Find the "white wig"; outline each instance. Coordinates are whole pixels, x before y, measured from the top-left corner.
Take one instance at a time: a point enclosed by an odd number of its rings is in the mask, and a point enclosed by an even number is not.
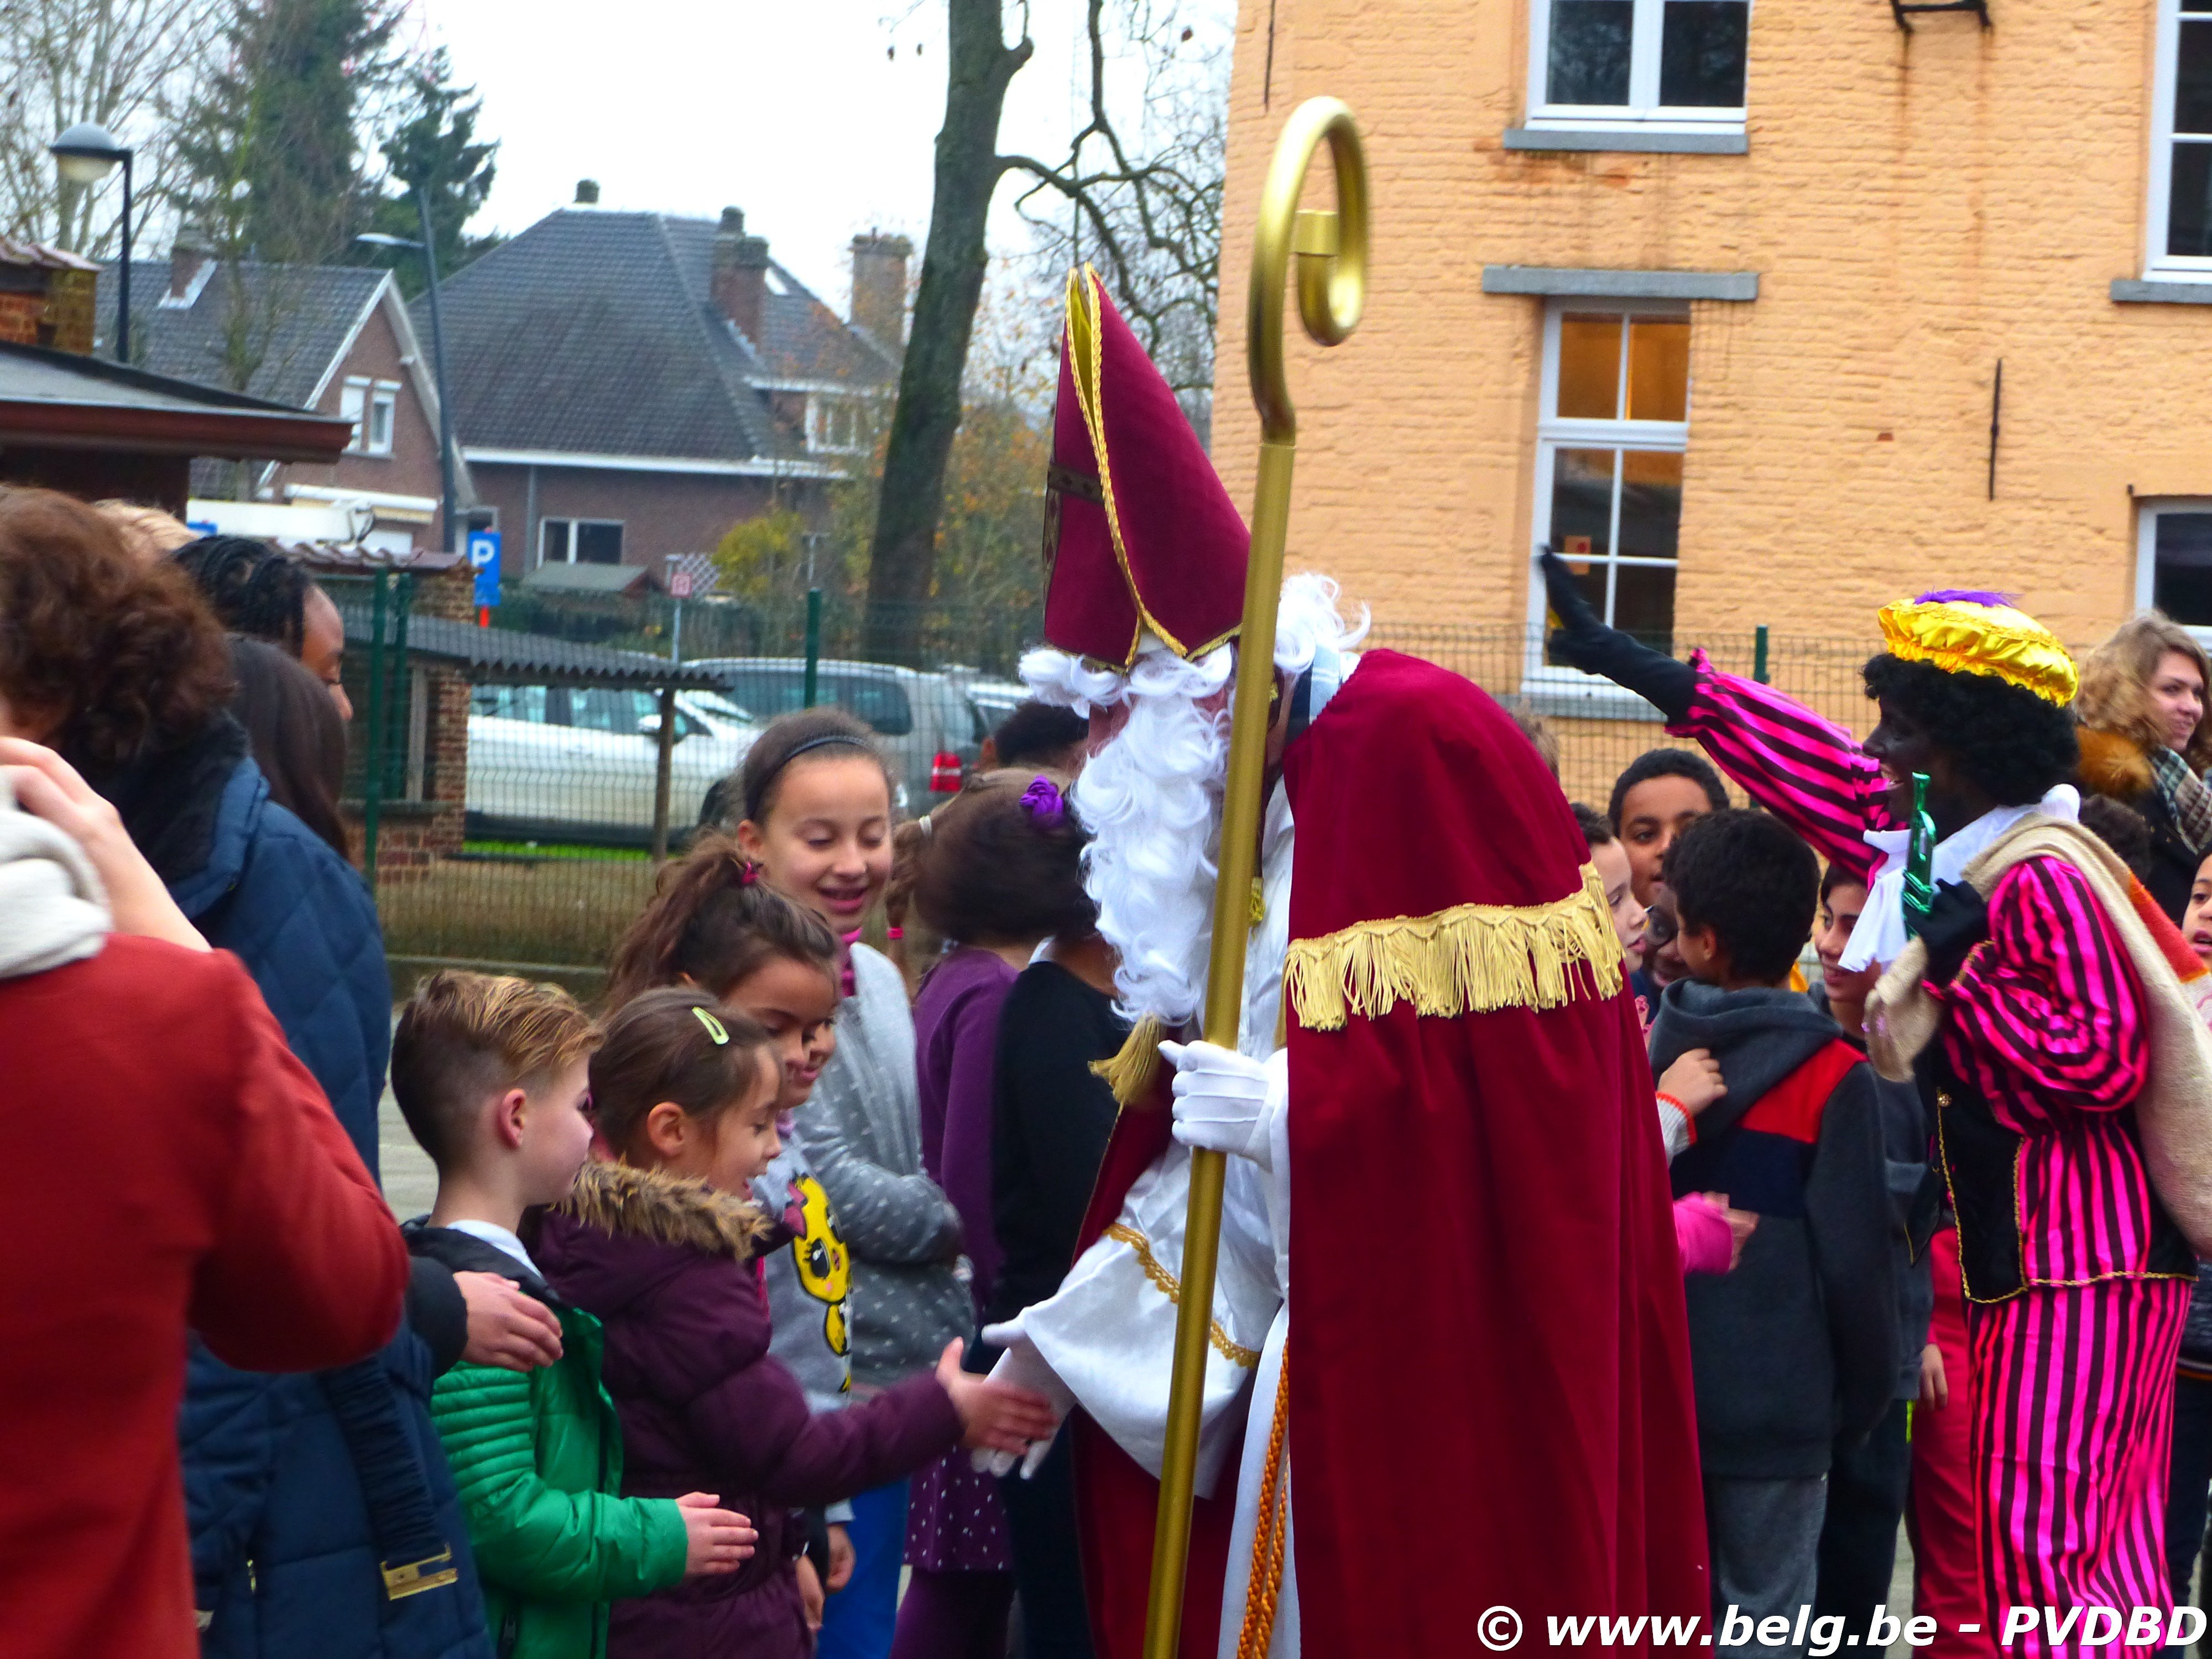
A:
[[[1086,885],[1099,907],[1099,931],[1121,952],[1115,981],[1126,1017],[1155,1016],[1173,1027],[1194,1018],[1199,1011],[1206,970],[1230,723],[1227,708],[1200,708],[1228,686],[1233,666],[1232,646],[1188,663],[1150,635],[1127,675],[1048,647],[1025,653],[1019,672],[1034,696],[1083,714],[1127,705],[1127,723],[1087,763],[1074,788],[1073,804],[1095,839],[1085,854]],[[1367,617],[1349,626],[1337,611],[1338,585],[1325,576],[1304,573],[1286,580],[1278,612],[1274,662],[1293,678],[1332,655],[1343,655],[1366,634]],[[1334,682],[1350,672],[1349,660],[1330,676]]]

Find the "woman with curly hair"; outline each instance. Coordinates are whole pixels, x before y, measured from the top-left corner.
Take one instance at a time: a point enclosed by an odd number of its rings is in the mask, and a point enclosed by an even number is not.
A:
[[[2139,813],[2150,828],[2150,867],[2144,883],[2166,915],[2178,924],[2186,908],[2196,870],[2212,845],[2212,791],[2203,781],[2212,766],[2212,726],[2204,719],[2212,664],[2193,635],[2158,612],[2149,611],[2121,625],[2083,664],[2073,710],[2081,757],[2077,780],[2084,792],[2117,800]]]
[[[1911,1070],[1932,1112],[1953,1207],[1974,1378],[1970,1454],[1984,1635],[1997,1635],[2006,1609],[2171,1607],[2161,1540],[2175,1364],[2196,1258],[2149,1175],[2141,1127],[2174,1109],[2178,1093],[2212,1088],[2202,1038],[2148,902],[2136,904],[2125,867],[2075,821],[2074,663],[2052,635],[1996,594],[1940,591],[1881,611],[1886,648],[1863,671],[1881,720],[1863,746],[1814,712],[1766,688],[1648,650],[1595,619],[1564,563],[1546,558],[1559,656],[1643,694],[1753,796],[1868,886],[1868,902],[1841,965],[1888,967],[1869,1009],[1869,1043],[1886,1075]],[[1913,774],[1926,774],[1937,891],[1912,938],[1904,890]],[[2063,1644],[2004,1625],[2002,1635],[2039,1655]]]
[[[99,512],[57,491],[0,489],[0,737],[23,737],[58,750],[117,811],[125,830],[182,912],[210,945],[239,958],[373,1176],[378,1166],[377,1109],[389,1048],[392,997],[376,915],[368,888],[342,855],[272,798],[230,704],[235,686],[226,635],[185,574],[168,562],[143,563]],[[452,1550],[459,1580],[444,1594],[410,1596],[384,1609],[374,1638],[379,1659],[488,1659],[489,1646],[459,1510],[427,1407],[432,1379],[467,1341],[469,1285],[418,1268],[409,1297],[409,1321],[382,1353],[338,1371],[283,1377],[232,1369],[195,1343],[179,1425],[198,1607],[209,1653],[234,1652],[270,1630],[322,1629],[331,1604],[382,1606],[382,1561],[394,1558],[364,1505],[364,1471],[416,1510]]]

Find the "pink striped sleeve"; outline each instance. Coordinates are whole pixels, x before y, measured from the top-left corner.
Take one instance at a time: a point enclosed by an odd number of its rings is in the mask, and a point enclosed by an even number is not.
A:
[[[1952,1009],[1946,1036],[1955,1065],[1978,1085],[1998,1115],[2025,1133],[2049,1118],[2053,1103],[2079,1109],[2112,1110],[2135,1101],[2148,1079],[2150,1059],[2141,984],[2133,965],[2082,874],[2060,860],[2035,857],[2016,866],[2002,878],[1990,901],[1991,931],[1947,987],[1929,988]]]
[[[1849,732],[1771,688],[1714,671],[1702,649],[1691,657],[1698,681],[1686,721],[1669,727],[1670,734],[1697,738],[1716,763],[1759,805],[1790,824],[1830,863],[1867,878],[1880,861],[1862,837],[1866,830],[1888,828],[1885,783],[1877,763],[1862,750]]]

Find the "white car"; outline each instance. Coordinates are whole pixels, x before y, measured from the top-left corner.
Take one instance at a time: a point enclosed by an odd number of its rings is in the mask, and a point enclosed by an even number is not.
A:
[[[658,756],[659,693],[646,688],[479,684],[471,689],[465,800],[469,834],[483,837],[643,844],[652,831]],[[709,691],[677,692],[678,726],[672,753],[669,823],[678,836],[694,823],[708,789],[739,765],[759,731],[759,724],[730,700]]]

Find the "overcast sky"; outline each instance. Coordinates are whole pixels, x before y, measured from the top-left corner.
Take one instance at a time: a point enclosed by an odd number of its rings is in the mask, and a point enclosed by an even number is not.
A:
[[[605,206],[714,216],[725,204],[744,209],[749,232],[769,238],[772,255],[842,313],[850,285],[846,252],[853,234],[874,228],[909,234],[920,252],[932,198],[933,146],[945,98],[945,11],[939,0],[412,0],[425,43],[447,46],[458,79],[477,84],[484,105],[478,134],[501,140],[495,185],[475,229],[514,233],[571,200],[579,178],[597,179]],[[1081,0],[1034,0],[1030,18],[1037,53],[1011,85],[1000,146],[1056,161],[1078,123],[1087,87]],[[1227,41],[1235,0],[1153,0],[1162,12],[1172,3],[1198,31],[1197,44]],[[1012,251],[1024,240],[1002,187],[993,233],[994,246]]]

